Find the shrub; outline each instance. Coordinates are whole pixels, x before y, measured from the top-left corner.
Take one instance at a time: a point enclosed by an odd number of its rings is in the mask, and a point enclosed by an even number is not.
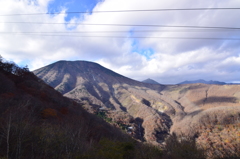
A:
[[[173,133],[173,134],[169,136],[170,137],[166,140],[165,153],[166,151],[166,156],[167,158],[180,159],[201,159],[205,158],[204,150],[198,147],[197,146],[194,138],[193,138],[182,136],[177,137],[176,134]]]
[[[95,150],[96,152],[95,157],[101,159],[132,159],[134,154],[134,144],[131,142],[127,142],[115,141],[104,138],[102,139],[101,139],[98,146]]]
[[[12,74],[17,76],[23,78],[28,75],[32,75],[31,76],[36,78],[37,77],[33,76],[33,73],[29,71],[28,66],[22,67],[22,68],[17,65],[13,62],[3,61],[3,59],[1,55],[0,56],[0,71],[6,74]]]
[[[55,109],[49,108],[47,108],[43,110],[42,113],[42,117],[45,118],[53,117],[57,117],[57,111]]]

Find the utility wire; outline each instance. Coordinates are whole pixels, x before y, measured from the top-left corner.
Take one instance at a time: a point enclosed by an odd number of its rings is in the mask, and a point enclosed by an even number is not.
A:
[[[89,35],[85,36],[81,36],[69,35],[53,35],[37,34],[33,34],[31,35],[44,36],[49,36],[53,37],[51,36],[64,37],[70,37],[87,38],[122,38],[139,39],[145,39],[149,38],[156,39],[163,39],[180,40],[185,40],[189,39],[196,40],[229,40],[240,41],[240,38],[214,38],[208,37],[210,38],[206,37],[151,37],[137,36],[133,37],[129,36],[131,37],[123,36],[87,36]],[[25,35],[23,34],[17,34],[20,35]]]
[[[77,14],[90,13],[88,14],[95,13],[111,13],[128,12],[151,12],[168,11],[190,11],[207,10],[240,10],[240,8],[174,8],[172,9],[155,9],[139,10],[120,10],[104,11],[84,11],[68,12],[63,12],[65,13],[60,12],[56,12],[40,13],[36,13],[20,14],[4,14],[0,15],[1,16],[17,16],[34,15],[43,15],[48,14],[52,15],[57,14]]]
[[[187,29],[189,30],[183,29],[185,30],[182,29],[178,30],[128,30],[130,31],[125,30],[107,31],[67,31],[69,32],[64,31],[44,32],[46,31],[36,32],[4,32],[0,32],[0,34],[43,34],[41,33],[52,34],[52,33],[59,34],[63,33],[66,34],[76,34],[93,33],[143,33],[160,32],[221,32],[238,31],[240,30],[226,30],[218,29],[220,30],[214,29]]]
[[[165,25],[146,25],[142,24],[144,25],[139,24],[141,25],[135,24],[137,25],[133,24],[97,24],[81,23],[74,23],[74,25],[82,25],[99,26],[124,26],[141,27],[155,27],[172,28],[190,28],[207,29],[220,29],[239,30],[240,28],[232,27],[223,27],[207,26],[181,26]],[[71,23],[52,23],[36,22],[0,22],[0,23],[15,24],[42,24],[57,25],[62,24],[67,25]]]

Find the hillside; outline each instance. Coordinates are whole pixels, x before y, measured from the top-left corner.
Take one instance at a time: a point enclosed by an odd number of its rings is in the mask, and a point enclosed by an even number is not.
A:
[[[91,107],[86,107],[91,112],[95,112],[102,108],[106,109],[110,111],[110,116],[115,119],[117,123],[121,122],[121,124],[132,126],[136,132],[133,132],[133,136],[140,140],[145,140],[158,143],[156,141],[161,139],[161,143],[163,141],[162,136],[157,139],[158,134],[163,134],[167,135],[169,131],[169,122],[164,122],[171,119],[165,114],[161,114],[149,105],[157,105],[157,101],[162,101],[161,97],[157,100],[159,93],[165,86],[161,85],[155,85],[143,83],[133,80],[118,74],[95,63],[83,61],[60,61],[34,71],[33,73],[60,92],[65,96],[73,99],[81,103],[86,103],[91,105]],[[133,121],[122,121],[121,117],[114,118],[123,112],[127,113],[130,117],[134,119]],[[157,97],[152,98],[150,94],[155,94]]]
[[[178,134],[184,134],[188,136],[195,136],[197,143],[207,151],[210,158],[216,157],[216,156],[220,158],[225,156],[225,157],[235,153],[237,153],[235,157],[240,155],[240,137],[239,139],[240,133],[240,85],[220,85],[198,84],[191,84],[187,85],[177,85],[169,86],[161,92],[170,98],[177,101],[182,107],[184,114],[180,114],[176,116],[173,120],[173,125],[171,128],[171,132],[174,132]]]
[[[90,112],[101,115],[102,110],[104,110],[104,118],[108,119],[112,119],[114,123],[120,127],[127,129],[130,135],[136,139],[160,146],[164,146],[166,140],[170,133],[175,133],[179,136],[186,136],[195,138],[199,145],[203,146],[207,152],[211,157],[215,156],[222,157],[227,154],[232,155],[240,152],[238,138],[239,140],[240,106],[240,85],[214,85],[200,84],[170,85],[166,86],[162,85],[156,85],[138,82],[118,74],[95,63],[82,61],[60,61],[34,71],[35,74],[67,97],[71,98],[80,103],[84,103],[86,109]],[[220,129],[216,128],[216,125],[222,128]],[[236,141],[229,143],[229,140]],[[127,128],[131,126],[131,131]],[[231,127],[231,131],[227,130]]]
[[[0,158],[24,158],[45,159],[49,158],[56,159],[70,158],[101,159],[114,158],[118,159],[129,158],[142,158],[146,155],[156,159],[162,156],[162,151],[153,147],[143,145],[133,140],[127,135],[100,118],[85,111],[81,105],[68,98],[64,97],[58,92],[38,78],[26,68],[21,68],[13,63],[4,62],[0,57]],[[139,153],[140,150],[143,154]]]

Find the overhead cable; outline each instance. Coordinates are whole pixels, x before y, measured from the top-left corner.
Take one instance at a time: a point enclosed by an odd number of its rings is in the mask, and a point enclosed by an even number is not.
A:
[[[18,32],[0,31],[0,34],[43,34],[41,33],[52,34],[52,33],[59,34],[63,33],[66,34],[82,34],[87,33],[85,34],[92,33],[145,33],[158,32],[162,33],[163,32],[219,32],[240,31],[238,30],[231,30],[213,29],[173,29],[167,29],[169,30],[163,29],[165,30],[110,30],[112,31],[106,30],[108,31],[100,30],[82,31],[48,31],[28,31]]]
[[[54,37],[52,36],[63,37],[70,37],[87,38],[122,38],[139,39],[145,39],[149,38],[156,39],[163,39],[180,40],[185,40],[189,39],[198,40],[230,40],[239,41],[240,39],[240,38],[223,38],[219,37],[221,38],[207,37],[152,37],[136,36],[133,37],[129,36],[88,36],[90,35],[85,36],[69,35],[54,35],[38,34],[32,34],[30,35],[45,36],[49,36]],[[17,34],[20,35],[25,35],[23,34]],[[7,34],[10,35],[12,34]]]
[[[61,24],[68,25],[81,25],[98,26],[124,26],[141,27],[155,27],[172,28],[192,28],[209,29],[228,29],[239,30],[240,28],[232,27],[224,27],[208,26],[179,26],[175,25],[177,26],[171,25],[159,25],[155,24],[157,25],[139,24],[98,24],[82,23],[73,23],[75,24],[67,23],[54,23],[38,22],[0,22],[0,23],[15,24],[42,24],[57,25]]]
[[[27,13],[21,14],[23,13],[15,14],[0,14],[0,16],[18,16],[35,15],[43,15],[48,14],[52,15],[57,14],[84,14],[101,13],[113,13],[130,12],[155,12],[172,11],[193,11],[210,10],[240,10],[240,8],[169,8],[167,9],[154,9],[136,10],[120,10],[98,11],[84,11],[66,12],[56,12],[38,13]]]

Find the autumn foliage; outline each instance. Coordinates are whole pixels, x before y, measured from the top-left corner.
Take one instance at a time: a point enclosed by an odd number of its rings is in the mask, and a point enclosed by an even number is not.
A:
[[[118,158],[143,158],[142,154],[138,154],[138,150],[147,151],[146,146],[143,145],[135,141],[125,134],[98,117],[85,111],[81,105],[70,99],[63,97],[61,94],[50,87],[26,70],[28,69],[21,68],[12,63],[6,65],[1,59],[0,72],[0,158],[14,159],[17,158],[52,159],[62,159],[83,158],[87,159],[102,158],[112,158],[116,155],[114,150],[116,149],[119,153],[123,153],[123,155],[118,155]],[[162,153],[155,153],[151,158],[158,158]],[[112,146],[111,152],[108,153],[109,144],[113,145]],[[16,67],[20,70],[16,74]]]
[[[53,117],[57,117],[57,111],[55,109],[49,108],[47,108],[43,110],[42,113],[42,117],[44,118]]]

